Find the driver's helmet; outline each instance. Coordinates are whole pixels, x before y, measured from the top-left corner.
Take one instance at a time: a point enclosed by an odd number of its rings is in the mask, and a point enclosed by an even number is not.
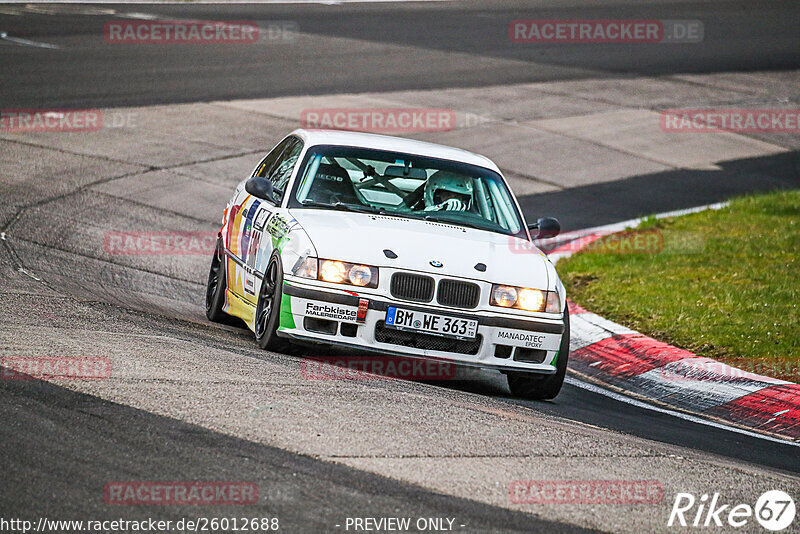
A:
[[[428,180],[425,187],[424,197],[426,209],[429,209],[440,206],[444,209],[455,209],[459,211],[465,211],[470,208],[473,196],[473,188],[472,181],[469,177],[459,174],[441,170],[434,173]]]

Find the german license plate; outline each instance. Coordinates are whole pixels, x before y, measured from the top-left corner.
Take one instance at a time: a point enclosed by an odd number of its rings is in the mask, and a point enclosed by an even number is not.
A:
[[[465,319],[436,314],[393,307],[389,307],[385,319],[386,326],[402,330],[415,331],[462,339],[473,339],[477,336],[478,320]]]

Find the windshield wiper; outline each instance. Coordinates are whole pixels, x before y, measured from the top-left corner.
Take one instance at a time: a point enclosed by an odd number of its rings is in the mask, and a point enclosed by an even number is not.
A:
[[[377,208],[372,206],[362,205],[349,204],[340,202],[336,202],[332,205],[337,208],[342,208],[346,210],[351,211],[363,213],[369,213],[382,214],[387,211],[383,208]]]
[[[455,220],[451,218],[438,216],[434,214],[428,214],[424,216],[425,220],[452,224],[456,226],[463,226],[475,229],[486,231],[493,231],[488,228],[477,224],[466,221],[459,220]]]
[[[311,207],[329,209],[350,211],[362,213],[368,213],[383,214],[387,212],[384,208],[376,208],[371,206],[350,204],[337,201],[333,204],[329,204],[316,201],[309,199],[301,201],[302,206]]]
[[[316,201],[309,199],[307,199],[300,202],[305,207],[313,207],[327,209],[337,209],[333,205]]]

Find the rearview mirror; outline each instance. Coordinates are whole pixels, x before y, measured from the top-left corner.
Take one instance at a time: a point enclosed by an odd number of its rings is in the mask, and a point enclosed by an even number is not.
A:
[[[427,180],[427,174],[425,169],[419,168],[405,167],[397,165],[391,165],[386,168],[384,172],[384,177],[401,178],[408,178],[420,180]]]
[[[276,201],[274,197],[274,192],[273,183],[269,180],[263,177],[252,177],[246,182],[245,187],[246,192],[260,199],[266,200],[276,205]]]
[[[556,218],[550,217],[544,217],[539,219],[536,223],[528,225],[528,229],[533,230],[539,230],[535,237],[535,238],[540,239],[550,238],[558,236],[560,232],[560,223]]]

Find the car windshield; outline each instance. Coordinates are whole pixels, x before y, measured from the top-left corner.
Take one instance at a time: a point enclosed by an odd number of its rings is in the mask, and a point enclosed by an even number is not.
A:
[[[407,154],[340,146],[318,146],[310,149],[300,176],[292,204],[309,208],[365,212],[437,221],[511,235],[523,233],[521,217],[503,180],[495,171],[459,162]]]

